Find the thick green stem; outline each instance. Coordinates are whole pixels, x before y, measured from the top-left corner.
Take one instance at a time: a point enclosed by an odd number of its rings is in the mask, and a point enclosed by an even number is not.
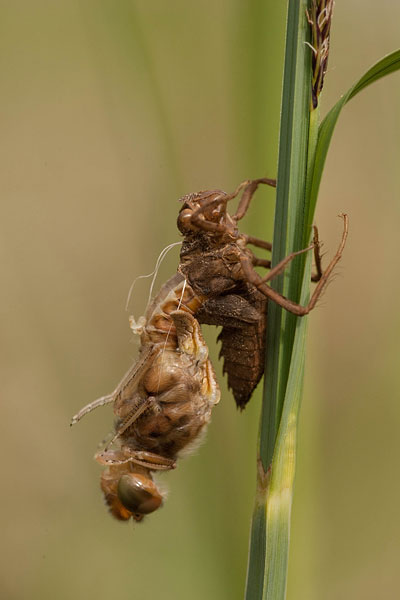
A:
[[[291,252],[304,248],[302,231],[304,224],[306,171],[307,165],[310,97],[310,76],[311,68],[310,51],[305,43],[310,35],[306,15],[307,1],[290,0],[289,5],[284,80],[282,102],[277,191],[272,261],[274,265]],[[289,314],[273,303],[269,303],[268,316],[266,371],[263,412],[261,429],[260,454],[266,471],[270,465],[282,411],[289,368],[296,318]],[[296,259],[283,274],[272,282],[274,288],[295,301],[299,300],[301,276],[297,267],[302,259]]]
[[[291,498],[294,475],[297,412],[291,413],[288,423],[289,431],[280,431],[280,445],[275,445],[287,396],[287,386],[291,371],[292,354],[298,320],[270,301],[268,311],[267,356],[265,386],[260,431],[259,472],[257,498],[253,516],[246,595],[247,600],[284,598],[286,587]],[[310,49],[306,44],[309,40],[310,31],[306,16],[307,0],[289,0],[281,119],[277,193],[272,261],[274,265],[292,251],[302,249],[306,237],[307,217],[306,194],[311,84],[311,62]],[[299,301],[304,272],[305,259],[298,258],[294,261],[283,275],[274,280],[272,287],[295,301]],[[304,358],[296,363],[296,407],[299,406],[302,386]],[[300,334],[305,337],[305,321]],[[304,350],[304,339],[300,344]],[[259,558],[261,552],[265,561]]]

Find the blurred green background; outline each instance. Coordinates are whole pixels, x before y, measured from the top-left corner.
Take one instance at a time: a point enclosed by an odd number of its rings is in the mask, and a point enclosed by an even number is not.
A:
[[[99,490],[100,468],[91,459],[97,444],[112,428],[112,410],[104,407],[70,430],[69,419],[82,405],[112,390],[136,355],[137,345],[128,328],[127,314],[142,315],[147,301],[149,280],[137,283],[128,314],[124,308],[128,289],[135,276],[151,272],[161,248],[179,239],[175,225],[179,197],[187,192],[216,187],[231,191],[242,179],[275,174],[286,2],[211,2],[108,0],[21,0],[0,3],[1,144],[1,276],[2,460],[0,594],[6,600],[94,598],[99,599],[241,599],[244,591],[249,527],[255,486],[255,451],[260,399],[257,393],[244,414],[239,414],[225,386],[204,446],[163,478],[170,491],[165,507],[138,526],[117,523],[106,513]],[[317,219],[328,256],[336,248],[342,225],[335,215],[344,210],[351,216],[351,235],[337,277],[310,318],[308,355],[294,506],[288,597],[294,599],[398,598],[400,547],[399,423],[400,419],[398,276],[400,76],[395,74],[366,90],[346,107],[335,133],[322,186]],[[390,0],[349,0],[336,2],[329,69],[322,103],[325,110],[377,59],[399,46],[400,5]],[[271,238],[274,194],[261,190],[243,227],[255,235]],[[179,251],[173,249],[161,269],[157,286],[175,271]],[[205,332],[216,362],[215,331]]]

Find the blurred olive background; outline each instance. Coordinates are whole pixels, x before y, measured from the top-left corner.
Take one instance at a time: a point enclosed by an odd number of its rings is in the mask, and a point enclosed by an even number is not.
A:
[[[286,2],[211,2],[107,0],[21,0],[0,3],[1,144],[1,274],[2,460],[0,593],[6,600],[49,598],[242,599],[245,578],[249,527],[255,484],[255,452],[260,399],[258,393],[244,414],[239,414],[225,386],[204,446],[162,479],[171,491],[164,508],[137,526],[115,522],[106,512],[99,489],[100,468],[91,460],[97,444],[112,428],[112,408],[99,409],[71,430],[68,420],[82,405],[112,390],[136,355],[137,345],[128,327],[128,314],[142,315],[149,291],[149,280],[138,281],[127,313],[124,304],[133,278],[151,272],[161,249],[179,239],[175,224],[179,197],[187,192],[216,187],[231,191],[243,178],[275,175]],[[341,226],[336,214],[346,210],[351,218],[351,236],[337,276],[310,319],[308,355],[293,520],[288,598],[297,599],[397,598],[400,582],[399,387],[399,281],[398,236],[400,209],[398,194],[400,75],[395,73],[362,93],[346,107],[333,140],[322,187],[317,217],[327,256],[337,247]],[[330,63],[323,99],[325,111],[375,60],[399,46],[400,6],[390,0],[336,2]],[[261,190],[243,227],[266,239],[272,236],[273,192]],[[175,271],[178,255],[175,247],[161,268],[157,286]],[[207,330],[207,337],[216,363],[215,331]]]

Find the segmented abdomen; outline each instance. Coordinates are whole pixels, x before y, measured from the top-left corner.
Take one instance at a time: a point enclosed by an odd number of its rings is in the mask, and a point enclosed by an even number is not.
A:
[[[253,287],[247,286],[237,294],[232,293],[213,298],[207,301],[201,306],[196,315],[200,323],[223,326],[218,338],[221,343],[220,357],[224,359],[223,372],[227,374],[228,386],[232,391],[237,405],[241,410],[245,407],[264,372],[265,350],[265,334],[267,318],[266,313],[267,302],[265,297]]]

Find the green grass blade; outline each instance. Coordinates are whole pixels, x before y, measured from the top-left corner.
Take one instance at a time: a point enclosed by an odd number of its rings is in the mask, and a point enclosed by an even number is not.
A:
[[[278,423],[279,429],[274,448],[268,488],[266,494],[266,555],[263,598],[267,600],[284,600],[286,593],[286,578],[289,550],[290,519],[296,461],[297,430],[304,371],[307,322],[306,318],[298,319],[282,312],[280,346],[276,347],[276,340],[268,341],[267,362],[270,354],[280,353],[274,365],[279,382],[277,386],[270,374],[271,363],[267,363],[266,404],[274,398],[273,408],[266,409],[270,418],[273,410],[275,419],[269,424],[267,454],[269,460],[274,429]],[[302,146],[297,146],[298,155],[293,163],[293,154],[287,154],[285,159],[291,167],[278,172],[289,177],[281,196],[277,193],[277,219],[281,220],[277,225],[274,235],[280,236],[280,252],[286,243],[284,254],[308,244],[321,173],[334,127],[341,110],[346,102],[372,82],[400,67],[400,53],[396,52],[374,65],[338,102],[319,127],[318,122],[318,110],[312,111],[307,121],[306,112],[308,107],[303,106],[303,121],[308,123],[307,135],[293,140]],[[281,283],[280,291],[305,305],[308,301],[311,264],[311,256],[292,265],[288,281]],[[269,318],[281,310],[275,306],[269,306]],[[291,186],[297,189],[297,198],[291,198]],[[305,172],[301,170],[304,164],[304,154],[307,150]],[[301,135],[299,126],[296,134]]]
[[[346,103],[369,85],[383,77],[400,69],[400,49],[386,56],[370,68],[358,82],[347,91],[328,113],[320,125],[319,129],[315,160],[310,187],[310,213],[308,219],[308,225],[311,225],[313,219],[320,183],[325,162],[333,132],[340,113]]]
[[[257,498],[253,516],[246,594],[247,600],[284,598],[274,590],[286,590],[288,543],[290,516],[288,512],[281,513],[278,521],[271,518],[265,531],[266,522],[262,510],[268,515],[269,497],[267,493],[267,482],[283,407],[290,368],[292,351],[296,328],[296,319],[274,304],[269,302],[265,386],[260,431],[260,448]],[[311,53],[305,42],[309,40],[309,29],[306,17],[307,0],[289,0],[287,27],[279,152],[277,197],[275,217],[273,254],[272,259],[274,265],[290,252],[303,247],[305,206],[305,190],[307,173],[311,79]],[[299,300],[304,262],[296,259],[285,275],[275,279],[273,285],[281,294],[291,294],[291,298]],[[278,469],[275,473],[277,489],[280,474]],[[266,573],[273,583],[272,588],[266,579]],[[297,393],[301,394],[301,382]],[[299,271],[299,265],[303,265],[303,269]]]
[[[252,524],[246,596],[246,600],[284,600],[286,593],[286,583],[289,549],[290,519],[296,461],[297,426],[303,385],[307,318],[298,319],[270,301],[268,309],[268,320],[265,387],[260,429],[260,445],[258,486]],[[385,57],[370,69],[338,102],[319,126],[319,108],[310,110],[311,75],[311,53],[308,44],[310,31],[306,16],[307,0],[289,0],[280,135],[277,196],[275,218],[272,265],[291,252],[306,247],[309,241],[319,186],[329,145],[337,119],[344,105],[361,90],[382,77],[400,68],[400,50]],[[303,255],[291,263],[285,274],[273,281],[272,285],[279,292],[304,305],[308,300],[312,257]]]
[[[281,121],[278,170],[278,181],[274,229],[272,262],[275,264],[292,251],[303,248],[303,227],[308,148],[310,87],[310,52],[305,43],[308,39],[309,30],[305,15],[307,4],[305,0],[300,1],[290,0],[289,5]],[[282,410],[293,342],[296,319],[273,303],[269,303],[267,341],[266,374],[264,396],[269,399],[264,404],[261,427],[260,452],[265,471],[267,470],[271,462]],[[285,275],[275,278],[271,285],[278,291],[286,295],[290,293],[289,288],[298,290],[290,298],[298,300],[301,282],[298,278],[297,266],[300,261],[296,261],[285,271]]]

